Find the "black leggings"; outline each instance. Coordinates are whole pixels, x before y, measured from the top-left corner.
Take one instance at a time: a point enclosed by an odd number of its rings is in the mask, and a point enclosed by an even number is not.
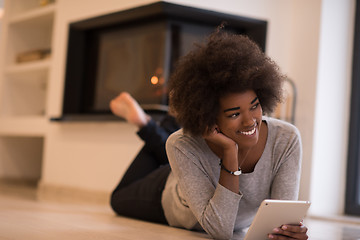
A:
[[[165,142],[170,133],[177,129],[176,128],[169,130],[152,122],[145,130],[140,130],[139,135],[146,143],[128,169],[120,182],[111,195],[111,206],[116,213],[123,216],[164,224],[168,224],[165,217],[161,202],[162,193],[168,176],[170,172],[170,166],[169,166],[165,150]]]

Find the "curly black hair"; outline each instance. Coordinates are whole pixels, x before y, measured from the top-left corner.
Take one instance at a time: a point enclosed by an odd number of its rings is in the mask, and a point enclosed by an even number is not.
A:
[[[193,135],[201,135],[209,128],[216,124],[216,118],[219,111],[219,99],[224,96],[230,93],[241,93],[252,89],[258,97],[264,113],[271,113],[276,106],[282,99],[282,84],[285,76],[280,73],[279,68],[276,63],[263,53],[257,44],[244,35],[239,35],[227,32],[221,28],[219,28],[208,37],[206,42],[202,44],[198,44],[196,48],[178,61],[175,69],[169,81],[170,103],[170,107],[175,112],[178,123],[182,125],[184,131]]]

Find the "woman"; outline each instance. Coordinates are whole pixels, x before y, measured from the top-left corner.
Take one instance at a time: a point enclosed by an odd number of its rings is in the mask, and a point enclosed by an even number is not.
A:
[[[154,208],[158,209],[155,221],[162,222],[173,226],[206,231],[212,237],[218,239],[230,239],[235,231],[240,231],[249,226],[262,200],[267,198],[280,199],[297,199],[299,186],[301,159],[301,144],[299,132],[294,126],[279,120],[263,117],[263,113],[271,112],[281,99],[283,76],[279,73],[277,65],[262,53],[258,46],[246,37],[227,33],[219,30],[210,36],[206,44],[200,46],[180,60],[172,77],[169,86],[171,106],[182,129],[172,134],[167,141],[166,149],[171,168],[162,167],[137,182],[137,188],[141,190],[142,182],[157,179],[157,193],[145,194],[148,201],[150,194]],[[273,230],[269,235],[269,239],[307,239],[307,228],[300,223],[296,225],[284,225]],[[129,214],[130,210],[125,213],[120,211],[117,213],[142,219],[153,220],[142,216]],[[154,205],[160,199],[162,204]]]

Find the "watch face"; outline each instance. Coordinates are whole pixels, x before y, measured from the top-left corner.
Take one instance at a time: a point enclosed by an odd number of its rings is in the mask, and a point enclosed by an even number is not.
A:
[[[242,171],[240,170],[236,171],[235,170],[234,175],[236,175],[237,176],[242,174]]]

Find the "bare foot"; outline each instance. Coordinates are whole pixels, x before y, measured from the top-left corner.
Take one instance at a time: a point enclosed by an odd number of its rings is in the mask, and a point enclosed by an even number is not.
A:
[[[126,92],[122,92],[115,98],[110,102],[110,108],[113,113],[115,115],[123,118],[130,123],[135,125],[139,127],[140,128],[144,126],[149,122],[150,118],[150,116],[146,114],[136,101],[130,94]]]

